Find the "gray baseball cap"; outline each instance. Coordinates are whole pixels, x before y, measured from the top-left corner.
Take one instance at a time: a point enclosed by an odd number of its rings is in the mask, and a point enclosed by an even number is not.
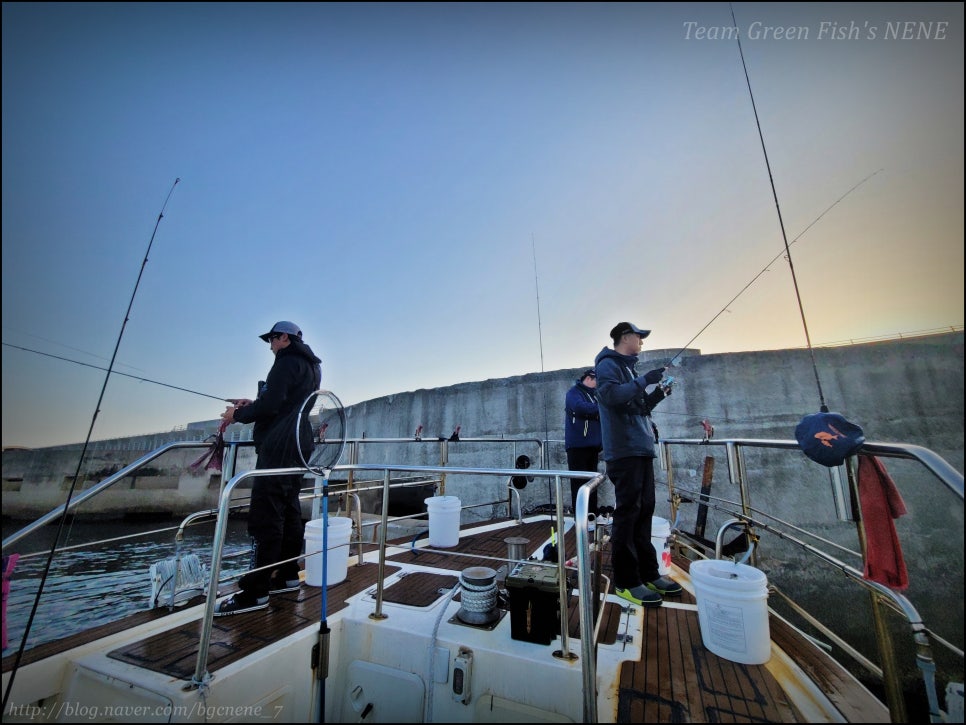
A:
[[[288,321],[280,321],[275,323],[270,331],[259,336],[263,341],[268,342],[270,341],[270,337],[274,334],[284,333],[301,338],[302,333],[300,329],[295,323]]]

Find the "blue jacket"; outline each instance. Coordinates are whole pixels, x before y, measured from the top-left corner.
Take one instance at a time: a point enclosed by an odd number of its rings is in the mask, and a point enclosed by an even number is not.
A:
[[[565,404],[565,446],[567,450],[574,448],[593,448],[599,451],[601,447],[601,431],[596,390],[588,387],[579,381],[567,392]]]
[[[634,366],[638,360],[637,355],[623,355],[606,346],[595,358],[604,460],[611,461],[632,456],[655,457],[655,439],[650,412],[666,396],[659,386],[650,393],[646,393],[644,377],[634,375]]]

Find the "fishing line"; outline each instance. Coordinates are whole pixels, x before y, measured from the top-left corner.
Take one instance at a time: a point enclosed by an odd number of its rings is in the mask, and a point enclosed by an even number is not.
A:
[[[79,365],[109,372],[113,372],[113,374],[128,377],[143,382],[147,382],[217,400],[225,402],[231,402],[231,399],[220,397],[154,380],[117,371],[111,371],[107,368],[44,352],[8,343],[2,343],[2,345],[16,349],[72,363]]]
[[[540,308],[539,285],[537,271],[537,260],[535,250],[535,243],[534,234],[531,232],[531,243],[534,271],[537,315],[538,321],[538,335],[541,365],[541,373],[544,373],[544,361],[542,337],[542,326]],[[545,443],[549,443],[549,427],[547,407],[547,401],[545,397],[543,407],[545,430]],[[548,500],[552,503],[554,499],[550,481],[548,478]],[[547,468],[550,463],[546,460],[542,460],[541,465]]]
[[[40,579],[39,586],[21,640],[3,699],[2,708],[6,711],[15,678],[20,666],[34,619],[50,569],[57,546],[60,541],[68,515],[69,507],[92,435],[96,421],[116,359],[126,325],[129,320],[135,297],[146,266],[153,243],[167,204],[180,178],[176,178],[166,198],[159,214],[146,251],[141,266],[122,324],[89,428],[66,499],[56,535]]]
[[[781,252],[771,260],[702,328],[669,360],[668,366],[688,349],[691,344],[749,288],[780,258],[787,253]],[[788,245],[789,247],[800,240],[809,230],[829,212],[850,194],[882,170],[878,169],[854,185],[827,208],[817,217],[794,239]]]

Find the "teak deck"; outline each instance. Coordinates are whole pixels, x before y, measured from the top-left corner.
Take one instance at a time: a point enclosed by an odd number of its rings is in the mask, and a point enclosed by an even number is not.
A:
[[[642,658],[622,664],[616,722],[804,722],[804,717],[790,702],[765,666],[748,666],[721,658],[703,647],[696,609],[667,606],[644,610],[645,638]],[[384,591],[384,600],[420,607],[430,606],[457,583],[460,571],[471,566],[490,566],[497,570],[501,564],[458,554],[466,552],[505,560],[507,553],[506,537],[521,536],[530,539],[529,553],[535,553],[549,535],[549,521],[537,521],[493,531],[462,534],[458,545],[444,553],[413,550],[387,557],[386,576],[400,570],[395,564],[409,562],[449,570],[453,574],[410,573]],[[304,585],[299,591],[273,596],[268,609],[214,620],[207,669],[210,673],[253,653],[261,647],[321,621],[321,589]],[[195,621],[107,653],[109,657],[188,681],[195,671],[201,622]],[[836,671],[834,662],[825,659],[811,647],[803,647],[796,632],[772,616],[773,635],[805,671],[841,689],[829,696],[850,720],[869,722],[882,720],[882,706]],[[356,566],[356,544],[351,547],[347,579],[327,589],[327,616],[345,607],[348,598],[375,585],[379,566],[373,562]],[[152,610],[27,652],[23,664],[166,614],[167,610]],[[625,608],[608,602],[600,634],[601,644],[614,644]],[[576,596],[570,602],[569,634],[579,639]],[[568,559],[575,553],[575,537],[572,531],[565,538]],[[687,592],[670,600],[694,605],[694,598]],[[602,572],[610,574],[609,553],[604,554]],[[13,655],[3,658],[4,672],[13,664]]]

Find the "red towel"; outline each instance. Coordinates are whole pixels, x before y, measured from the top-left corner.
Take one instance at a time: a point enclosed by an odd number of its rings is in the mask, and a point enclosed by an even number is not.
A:
[[[2,575],[2,647],[5,651],[8,646],[7,621],[7,602],[11,586],[10,582],[12,577],[13,572],[20,555],[15,553],[1,557],[3,569]]]
[[[858,481],[859,501],[866,534],[867,546],[864,571],[864,578],[887,586],[897,591],[905,591],[909,585],[908,574],[893,520],[907,513],[906,507],[896,486],[881,462],[873,455],[859,454]]]

